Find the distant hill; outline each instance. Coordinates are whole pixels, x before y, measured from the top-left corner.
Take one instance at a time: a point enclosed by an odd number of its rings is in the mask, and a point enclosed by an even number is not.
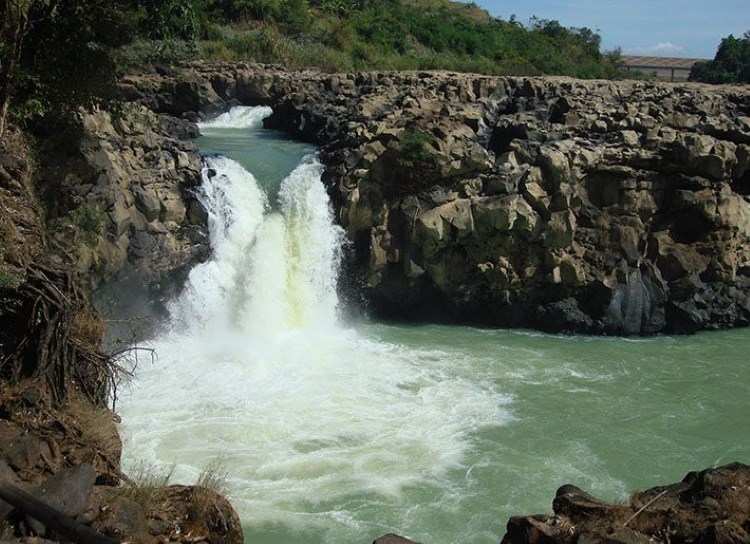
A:
[[[600,36],[587,28],[566,28],[555,20],[535,19],[526,27],[515,21],[496,18],[476,5],[439,0],[196,0],[189,9],[162,10],[162,20],[142,34],[147,38],[160,40],[157,48],[146,40],[137,41],[129,50],[129,62],[137,63],[183,57],[200,57],[213,60],[251,60],[295,67],[316,67],[329,71],[442,69],[500,75],[566,75],[582,78],[612,78],[622,74],[617,52],[605,54],[600,49]],[[185,1],[172,0],[172,5],[185,7]]]
[[[12,8],[0,12],[0,142],[9,117],[16,123],[49,127],[52,117],[66,125],[75,125],[77,108],[117,103],[115,81],[125,72],[187,60],[244,60],[276,64],[289,68],[313,67],[328,71],[395,70],[446,70],[496,75],[564,75],[582,78],[616,78],[624,73],[618,52],[601,53],[599,35],[587,28],[565,28],[556,20],[532,19],[528,26],[494,17],[476,5],[442,0],[111,0],[107,2],[34,0],[12,3]]]

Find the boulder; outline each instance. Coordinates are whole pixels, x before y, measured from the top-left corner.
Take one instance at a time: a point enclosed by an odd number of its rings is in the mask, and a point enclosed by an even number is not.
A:
[[[506,544],[527,544],[536,543],[559,544],[583,543],[594,544],[645,544],[662,541],[664,534],[668,534],[671,542],[747,542],[747,505],[750,498],[750,467],[737,462],[721,467],[690,473],[680,483],[656,487],[632,494],[629,504],[610,504],[595,498],[575,486],[567,485],[559,488],[553,503],[554,515],[537,515],[512,517],[507,524],[507,532],[501,541]]]
[[[83,512],[97,476],[96,472],[89,464],[83,464],[73,467],[61,469],[48,479],[34,491],[34,496],[64,515],[74,518]],[[32,517],[27,516],[27,524],[39,535],[44,534],[44,525]]]

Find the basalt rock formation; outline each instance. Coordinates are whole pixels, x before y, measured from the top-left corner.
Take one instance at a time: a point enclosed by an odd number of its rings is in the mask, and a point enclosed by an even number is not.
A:
[[[60,261],[72,263],[93,290],[106,284],[108,293],[125,290],[129,294],[118,299],[134,306],[139,299],[157,298],[166,286],[172,285],[174,277],[207,254],[206,215],[193,190],[200,184],[200,159],[195,144],[189,140],[200,134],[195,123],[165,115],[158,115],[142,106],[129,104],[117,115],[102,111],[81,114],[81,131],[65,143],[54,137],[40,150],[36,181],[45,209],[51,245]],[[127,307],[116,310],[120,317],[127,313]]]
[[[638,82],[580,81],[562,78],[510,78],[448,73],[367,73],[326,75],[313,72],[286,72],[269,67],[238,64],[194,64],[156,75],[133,77],[122,88],[127,97],[159,112],[192,118],[237,104],[271,105],[275,111],[265,124],[321,145],[321,157],[327,167],[325,178],[340,220],[353,244],[349,259],[370,308],[380,315],[533,327],[550,331],[633,335],[745,326],[750,322],[750,94],[748,88]]]
[[[645,544],[657,542],[685,543],[694,542],[721,544],[736,544],[750,542],[750,467],[739,463],[687,474],[681,483],[657,487],[636,493],[632,496],[628,505],[604,503],[571,484],[559,488],[553,502],[554,515],[517,516],[510,519],[502,544],[570,544],[574,543],[607,544]]]

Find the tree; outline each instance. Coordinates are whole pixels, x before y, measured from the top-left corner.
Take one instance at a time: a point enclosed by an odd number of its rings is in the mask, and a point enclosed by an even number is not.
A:
[[[20,113],[32,111],[37,114],[63,115],[75,111],[77,107],[99,104],[113,97],[115,92],[116,67],[112,54],[113,49],[131,41],[136,34],[140,20],[148,10],[158,11],[163,5],[189,4],[189,0],[0,0],[0,96],[0,140],[4,134],[9,110],[13,107]]]
[[[0,94],[2,98],[0,105],[0,142],[3,139],[8,111],[12,94],[14,90],[14,75],[22,50],[23,42],[29,22],[29,13],[33,0],[3,0],[0,26]]]
[[[692,81],[697,81],[709,83],[750,83],[750,30],[740,38],[735,38],[732,34],[722,40],[713,61],[699,62],[692,66],[689,78]]]
[[[141,17],[140,26],[141,32],[151,38],[159,40],[176,39],[194,43],[199,31],[198,18],[196,12],[201,8],[200,4],[197,9],[192,0],[144,0],[145,8],[145,16]]]

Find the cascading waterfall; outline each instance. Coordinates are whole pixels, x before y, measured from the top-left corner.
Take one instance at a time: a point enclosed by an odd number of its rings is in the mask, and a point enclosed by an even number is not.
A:
[[[204,158],[201,200],[208,211],[208,221],[213,258],[191,271],[184,293],[169,306],[174,328],[191,330],[196,333],[209,329],[234,329],[252,336],[270,338],[281,331],[302,327],[334,326],[337,298],[335,290],[339,248],[343,242],[341,230],[334,225],[326,193],[320,181],[322,166],[314,157],[307,157],[283,182],[279,191],[280,211],[271,211],[267,197],[251,174],[235,161],[219,156]]]
[[[253,175],[233,160],[220,156],[205,157],[201,198],[208,212],[212,258],[192,270],[183,293],[170,305],[171,323],[152,345],[159,357],[154,364],[141,364],[133,393],[122,404],[127,456],[164,464],[176,463],[176,477],[185,480],[195,479],[202,469],[218,459],[229,471],[229,495],[251,529],[278,523],[297,531],[313,529],[329,538],[384,521],[366,518],[361,502],[397,502],[402,490],[410,486],[440,487],[448,472],[460,468],[473,430],[504,423],[506,399],[487,384],[469,380],[441,355],[430,350],[413,350],[362,336],[336,322],[336,277],[343,232],[334,223],[329,200],[320,179],[322,167],[313,155],[306,157],[282,183],[277,195],[266,194]],[[231,126],[234,119],[245,125],[259,122],[258,110],[228,113],[206,129]]]
[[[243,518],[248,542],[266,544],[369,542],[386,532],[397,532],[431,544],[499,542],[509,515],[548,511],[557,486],[571,482],[605,499],[623,498],[629,490],[678,480],[688,471],[737,460],[749,462],[747,329],[677,338],[634,339],[559,337],[521,331],[482,330],[465,327],[336,322],[336,273],[342,234],[334,225],[315,156],[296,162],[313,149],[257,129],[269,109],[234,109],[203,128],[202,150],[229,155],[206,157],[201,197],[208,212],[212,257],[192,271],[183,293],[171,305],[171,320],[151,343],[158,356],[154,363],[141,361],[131,395],[120,399],[126,467],[138,459],[175,469],[175,481],[194,482],[202,470],[217,462],[229,472],[228,496]],[[253,176],[237,161],[252,165]]]

